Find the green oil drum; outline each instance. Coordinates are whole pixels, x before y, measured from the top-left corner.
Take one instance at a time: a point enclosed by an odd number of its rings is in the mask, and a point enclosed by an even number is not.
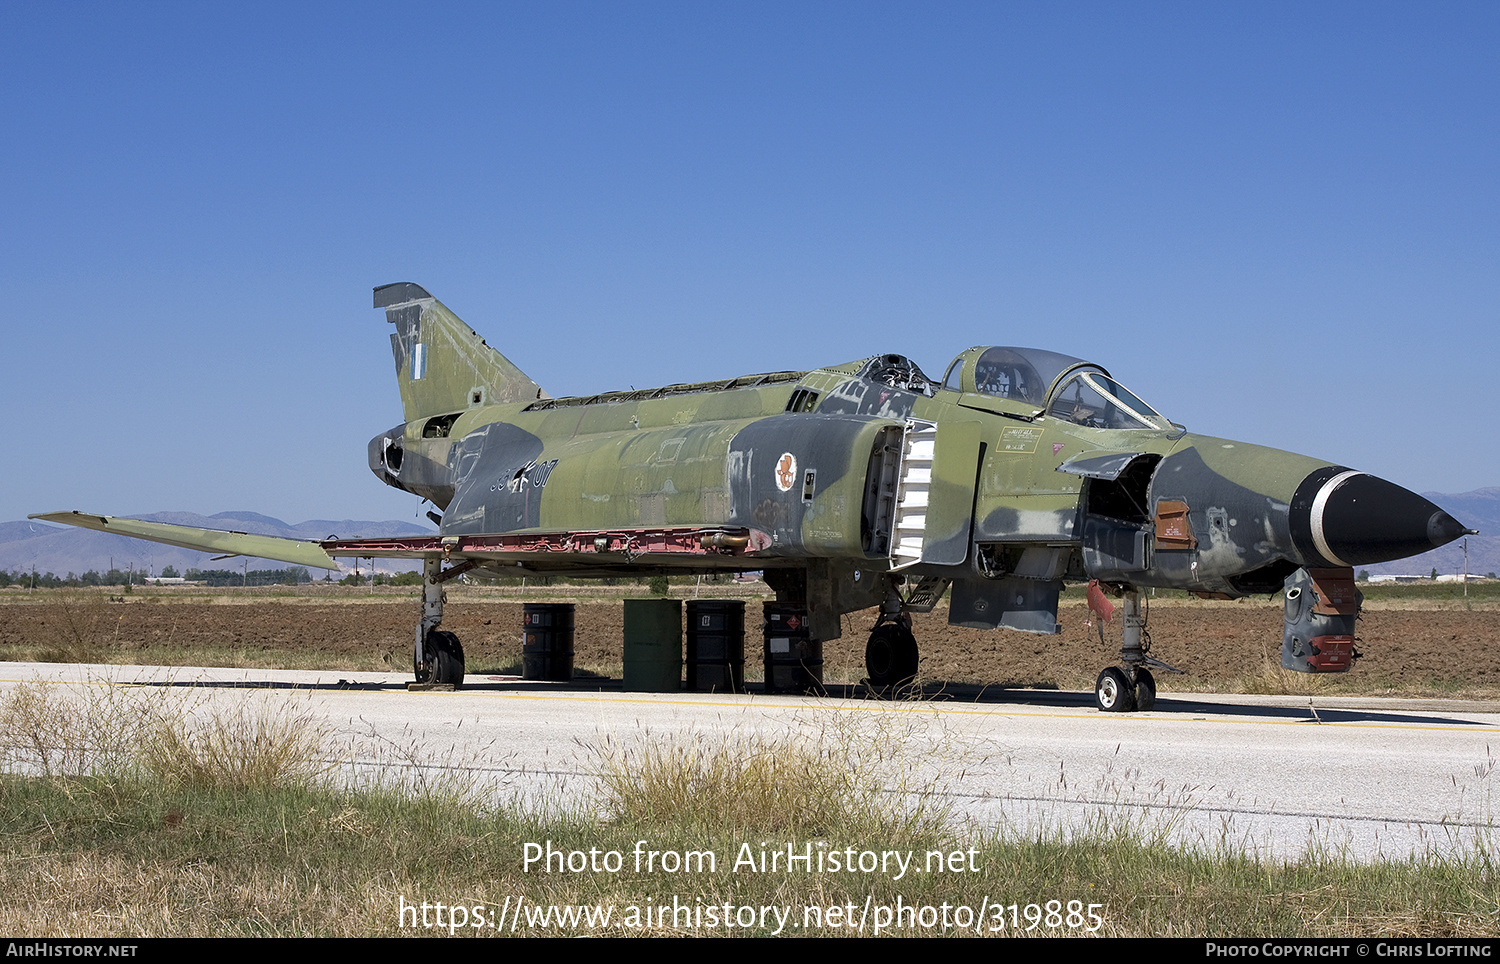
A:
[[[624,690],[639,692],[676,692],[682,688],[682,609],[680,600],[664,599],[627,599],[624,603]]]

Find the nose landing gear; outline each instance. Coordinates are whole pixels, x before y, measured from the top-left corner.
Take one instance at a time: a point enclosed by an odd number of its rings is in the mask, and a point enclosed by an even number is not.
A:
[[[1095,691],[1096,703],[1103,712],[1126,712],[1135,709],[1134,689],[1123,670],[1116,667],[1108,667],[1101,672],[1096,681]]]
[[[1095,691],[1096,707],[1105,712],[1149,711],[1154,708],[1156,700],[1156,683],[1148,666],[1171,672],[1182,671],[1149,656],[1150,638],[1146,628],[1146,617],[1141,611],[1139,591],[1128,586],[1123,592],[1121,608],[1124,612],[1120,652],[1121,666],[1104,668],[1096,679]],[[1089,606],[1097,618],[1101,642],[1103,638],[1103,624],[1112,620],[1116,608],[1105,597],[1097,582],[1090,582],[1088,594]]]
[[[1131,667],[1108,667],[1099,674],[1095,687],[1096,705],[1102,712],[1115,712],[1148,711],[1154,708],[1156,697],[1155,677],[1143,666],[1133,667],[1135,679],[1131,681]]]

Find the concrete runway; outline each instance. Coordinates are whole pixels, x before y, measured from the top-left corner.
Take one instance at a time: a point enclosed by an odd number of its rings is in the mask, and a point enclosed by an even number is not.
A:
[[[492,793],[537,805],[550,800],[585,807],[594,799],[593,746],[635,747],[645,740],[736,740],[748,735],[831,740],[859,751],[889,750],[900,765],[889,781],[896,791],[935,796],[950,804],[961,821],[1026,833],[1127,826],[1160,840],[1285,857],[1320,849],[1363,859],[1487,847],[1493,842],[1491,792],[1500,734],[1500,705],[1375,699],[1190,695],[1163,697],[1151,713],[1112,716],[1095,710],[1090,692],[1002,691],[903,704],[848,698],[622,693],[616,680],[562,685],[473,676],[459,692],[410,692],[399,674],[9,663],[0,670],[0,695],[23,681],[53,680],[71,694],[106,685],[192,701],[196,713],[241,704],[263,712],[289,708],[318,715],[336,731],[337,754],[357,779],[473,779]]]

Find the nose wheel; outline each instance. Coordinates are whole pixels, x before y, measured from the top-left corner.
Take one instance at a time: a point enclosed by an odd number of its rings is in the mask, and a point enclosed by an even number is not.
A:
[[[1108,667],[1101,672],[1096,681],[1095,692],[1096,704],[1102,712],[1130,712],[1136,708],[1134,688],[1128,679],[1124,671],[1116,667]]]
[[[1134,669],[1135,679],[1133,683],[1130,678],[1131,670],[1109,666],[1098,675],[1095,688],[1096,705],[1103,712],[1114,712],[1148,711],[1154,708],[1156,697],[1156,687],[1154,679],[1150,671],[1141,666]]]
[[[1137,667],[1136,672],[1136,680],[1134,690],[1136,709],[1142,711],[1149,711],[1153,709],[1156,701],[1156,686],[1153,675],[1145,667]]]

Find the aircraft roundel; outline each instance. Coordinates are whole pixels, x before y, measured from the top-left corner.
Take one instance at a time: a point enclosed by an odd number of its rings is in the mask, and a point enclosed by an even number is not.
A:
[[[775,480],[780,491],[787,492],[793,487],[797,472],[796,458],[790,453],[783,453],[777,462],[775,468]]]

